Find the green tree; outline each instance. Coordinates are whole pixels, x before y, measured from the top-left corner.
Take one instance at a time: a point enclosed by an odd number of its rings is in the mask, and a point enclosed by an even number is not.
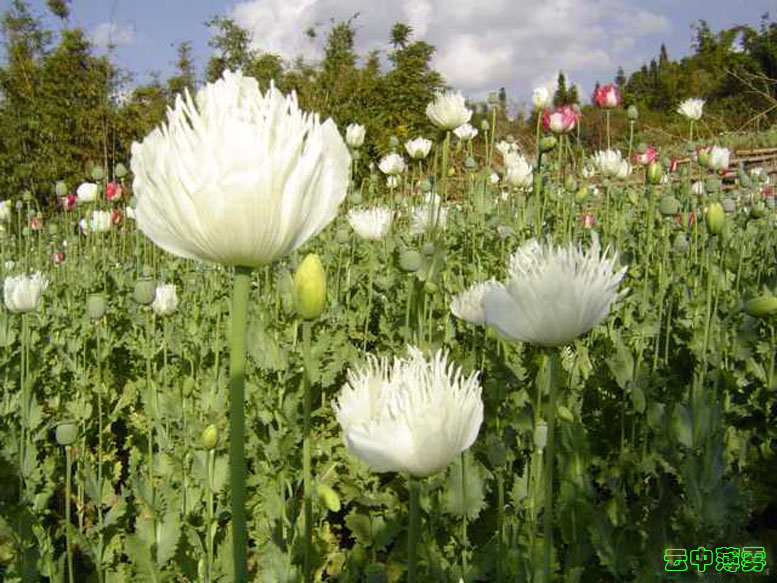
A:
[[[568,103],[568,96],[567,92],[566,79],[564,73],[560,70],[557,80],[557,87],[553,97],[553,104],[557,107]]]
[[[169,101],[172,105],[176,94],[182,93],[187,89],[193,96],[196,88],[196,76],[191,44],[191,41],[185,41],[178,44],[177,49],[176,74],[167,81],[167,90],[170,97]]]

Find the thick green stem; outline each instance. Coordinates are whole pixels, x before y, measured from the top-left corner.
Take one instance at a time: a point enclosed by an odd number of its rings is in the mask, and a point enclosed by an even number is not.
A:
[[[408,544],[408,574],[407,583],[416,583],[417,557],[417,549],[420,539],[420,529],[421,523],[419,495],[420,497],[420,483],[418,478],[408,475],[409,503],[409,521]]]
[[[304,379],[303,426],[303,472],[304,494],[304,509],[305,521],[304,525],[305,537],[304,568],[304,583],[312,583],[312,526],[311,445],[311,411],[312,403],[311,378],[312,372],[311,351],[311,322],[305,321],[303,325],[303,359],[305,371]]]
[[[245,435],[245,412],[244,407],[245,391],[246,341],[248,303],[251,281],[251,269],[247,267],[235,266],[232,312],[231,316],[232,322],[230,344],[230,441],[229,445],[231,502],[233,529],[233,563],[236,583],[246,583],[248,579],[247,572],[247,551],[246,490]]]
[[[467,544],[467,517],[466,494],[466,484],[465,461],[465,452],[461,452],[461,485],[462,507],[462,521],[461,528],[462,546],[461,550],[462,570],[462,574],[466,574],[467,568],[466,550]]]
[[[556,369],[557,365],[557,356],[553,349],[549,349],[543,356],[543,365],[545,369],[545,377],[546,387],[549,394],[548,410],[546,414],[548,426],[547,441],[547,449],[545,472],[545,492],[543,524],[544,528],[544,583],[550,582],[551,570],[551,558],[553,546],[552,536],[553,532],[553,482],[555,455],[555,419],[556,415],[557,377]]]
[[[71,487],[72,459],[71,446],[65,446],[66,462],[66,514],[66,549],[68,568],[68,583],[72,583],[75,581],[73,571],[73,556],[71,542]]]

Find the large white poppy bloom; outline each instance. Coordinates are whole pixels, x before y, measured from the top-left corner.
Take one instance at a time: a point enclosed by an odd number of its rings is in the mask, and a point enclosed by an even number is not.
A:
[[[485,323],[485,312],[483,306],[483,297],[488,290],[499,286],[497,282],[489,280],[485,282],[476,284],[456,295],[453,299],[450,305],[451,312],[458,318],[476,325],[481,325]]]
[[[482,301],[485,314],[485,322],[509,339],[547,346],[555,346],[567,343],[588,332],[608,315],[612,303],[628,291],[617,292],[617,288],[626,271],[625,267],[619,271],[614,271],[617,255],[608,258],[606,250],[601,256],[598,238],[594,232],[589,252],[585,253],[578,247],[555,248],[549,245],[541,245],[534,239],[528,241],[511,256],[506,284],[494,286],[486,291]]]
[[[4,301],[7,309],[13,312],[26,312],[38,310],[42,296],[42,292],[48,287],[48,279],[39,272],[35,272],[32,276],[21,275],[5,278],[4,283]]]
[[[442,471],[458,455],[474,443],[483,420],[483,405],[477,371],[465,378],[460,368],[446,362],[446,354],[440,350],[428,362],[418,348],[410,346],[408,359],[395,357],[391,367],[387,358],[380,359],[368,354],[368,366],[348,371],[347,380],[334,406],[337,419],[343,429],[345,444],[351,453],[366,462],[376,472],[406,472],[417,477],[426,477]]]
[[[437,93],[434,100],[427,105],[426,114],[432,123],[441,129],[448,130],[453,130],[470,121],[472,115],[472,111],[466,108],[465,99],[461,93],[446,92],[448,93]]]
[[[353,209],[349,211],[347,218],[351,226],[360,238],[367,240],[379,240],[385,237],[389,230],[393,219],[393,211],[384,207],[373,207],[375,208],[361,210]]]
[[[689,119],[697,122],[702,116],[705,100],[698,98],[690,98],[680,103],[678,107],[677,112]]]
[[[299,109],[295,92],[285,98],[271,82],[270,89],[262,95],[255,79],[227,71],[222,78],[197,92],[196,103],[187,91],[185,98],[178,96],[174,108],[168,111],[168,120],[139,143],[133,143],[131,165],[134,175],[133,190],[137,198],[136,221],[139,228],[160,247],[175,255],[228,265],[252,267],[268,263],[291,252],[319,233],[336,215],[338,206],[346,196],[349,175],[350,153],[331,118],[320,124],[318,115],[305,113]]]

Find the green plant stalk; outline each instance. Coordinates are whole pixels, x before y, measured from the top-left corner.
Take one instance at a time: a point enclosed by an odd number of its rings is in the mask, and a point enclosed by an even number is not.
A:
[[[461,452],[461,485],[462,507],[461,539],[462,541],[461,555],[462,567],[462,575],[466,574],[467,570],[467,560],[466,556],[467,544],[467,516],[466,493],[466,488],[465,457],[465,452]]]
[[[421,523],[419,495],[420,496],[420,480],[408,474],[409,506],[408,556],[408,574],[407,583],[417,583],[417,550],[420,539],[420,529]]]
[[[552,540],[553,510],[553,481],[555,453],[555,427],[557,390],[554,372],[556,364],[557,355],[552,348],[546,350],[543,356],[543,364],[546,368],[546,387],[549,394],[549,403],[547,417],[548,428],[547,439],[547,451],[545,471],[545,500],[543,520],[544,532],[544,579],[546,583],[550,581],[551,559],[553,544]]]
[[[94,501],[97,508],[98,518],[98,523],[100,527],[98,549],[98,581],[102,583],[104,579],[103,551],[104,547],[103,513],[102,504],[103,480],[103,420],[102,397],[102,357],[100,332],[101,318],[97,323],[95,328],[97,359],[97,392],[98,416],[98,500]]]
[[[369,274],[368,278],[367,301],[367,308],[364,329],[364,336],[362,349],[366,351],[366,346],[369,334],[369,327],[371,320],[374,272],[375,268],[375,259],[373,247],[368,245],[367,253],[368,261],[368,270]]]
[[[233,531],[233,564],[236,583],[247,583],[247,548],[248,544],[246,512],[246,473],[245,450],[245,411],[244,407],[245,395],[246,341],[248,309],[248,301],[251,283],[251,268],[236,265],[234,273],[234,285],[231,317],[232,321],[230,343],[230,438],[229,443],[231,500]]]
[[[311,419],[312,397],[311,383],[312,379],[312,359],[311,332],[312,322],[304,321],[302,326],[303,340],[302,344],[304,369],[303,434],[304,438],[303,445],[303,466],[305,534],[304,569],[304,583],[312,583],[312,482],[311,459]]]
[[[540,112],[541,111],[537,111],[537,117],[535,137],[536,155],[539,159],[540,153],[540,142],[541,130],[542,116]]]
[[[146,323],[146,385],[148,392],[151,408],[154,409],[156,404],[154,397],[154,392],[152,380],[152,363],[151,346],[152,342],[151,323],[151,315],[149,310]],[[149,464],[148,474],[149,488],[152,504],[154,499],[153,470],[153,460],[154,426],[157,419],[149,419],[148,428],[148,442]]]
[[[73,555],[71,543],[71,491],[72,455],[70,446],[65,446],[66,464],[66,499],[65,503],[66,525],[66,547],[68,574],[68,583],[72,583],[75,581],[73,571]]]
[[[611,148],[611,144],[610,121],[610,110],[606,109],[605,111],[606,123],[607,149],[610,150]]]
[[[504,524],[503,526],[504,508],[504,483],[503,468],[499,468],[497,472],[497,547],[496,570],[496,583],[502,583],[502,547]]]
[[[542,164],[543,152],[540,151],[537,158],[537,166],[533,176],[533,197],[536,211],[535,214],[535,235],[539,237],[541,228],[541,207],[539,197],[542,192]]]
[[[635,121],[633,120],[629,120],[629,139],[627,159],[631,160],[632,149],[633,145],[633,141]]]
[[[215,460],[215,449],[208,450],[208,492],[206,536],[206,550],[207,560],[206,579],[207,583],[213,583],[213,560],[215,531],[214,526],[218,525],[214,520],[214,486]]]

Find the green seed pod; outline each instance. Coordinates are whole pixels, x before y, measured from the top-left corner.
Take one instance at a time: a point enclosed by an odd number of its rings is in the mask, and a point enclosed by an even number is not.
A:
[[[104,294],[100,293],[92,293],[87,298],[86,307],[86,311],[89,317],[93,319],[98,319],[105,315],[107,307],[107,302]]]
[[[677,233],[673,241],[673,249],[676,253],[681,254],[687,251],[689,247],[689,243],[684,233]]]
[[[736,208],[736,204],[734,200],[730,197],[726,197],[720,202],[723,208],[726,213],[731,213],[735,212]]]
[[[208,450],[212,450],[216,448],[218,444],[219,436],[218,430],[215,425],[211,424],[204,429],[201,436],[201,441],[204,448]]]
[[[663,169],[660,163],[654,161],[649,164],[647,170],[647,174],[648,182],[652,185],[659,185],[663,176]]]
[[[293,286],[296,311],[300,318],[307,320],[317,319],[323,313],[326,301],[326,274],[318,254],[311,253],[306,256],[299,266],[294,275]]]
[[[49,223],[47,227],[47,231],[49,235],[54,236],[58,234],[59,229],[57,224],[55,223]]]
[[[78,436],[78,428],[75,422],[71,421],[63,421],[58,424],[55,431],[56,440],[59,445],[66,446],[70,445],[75,442]]]
[[[141,305],[149,305],[154,301],[156,294],[156,282],[149,277],[142,277],[135,283],[134,290],[134,300]]]
[[[412,273],[416,271],[421,267],[422,261],[421,255],[417,250],[409,249],[402,252],[400,256],[399,263],[402,270],[409,273]]]
[[[566,407],[562,405],[557,407],[557,417],[565,421],[570,422],[574,422],[574,416],[572,412]]]
[[[627,110],[627,116],[630,121],[635,121],[637,120],[639,116],[637,107],[634,105],[630,105]]]
[[[350,203],[356,205],[363,203],[363,199],[362,195],[358,192],[354,192],[350,197]]]
[[[341,504],[339,496],[334,489],[327,485],[322,483],[316,483],[316,492],[319,498],[331,512],[337,512],[341,509]]]
[[[184,396],[190,395],[193,391],[195,386],[195,382],[193,377],[189,376],[184,379],[182,388]]]
[[[704,182],[705,189],[707,193],[712,193],[719,192],[721,187],[720,180],[716,177],[710,175]]]
[[[99,166],[94,166],[91,173],[92,177],[95,181],[99,181],[103,179],[104,175],[104,171],[102,167],[98,165]]]
[[[765,295],[749,300],[744,307],[744,311],[751,316],[756,317],[762,317],[777,313],[777,297],[770,295]]]
[[[349,242],[351,237],[350,233],[347,229],[343,228],[339,228],[336,232],[335,239],[338,244],[345,244]]]
[[[506,462],[506,448],[500,439],[493,439],[489,441],[487,449],[487,457],[489,462],[493,468],[502,467]]]
[[[552,136],[548,136],[540,139],[540,151],[544,153],[552,150],[556,147],[557,143],[557,139]]]
[[[425,179],[420,182],[420,188],[423,193],[427,193],[431,191],[432,187],[431,182],[427,179]]]
[[[679,201],[673,196],[669,195],[666,195],[660,198],[659,205],[659,211],[662,215],[667,216],[671,216],[676,214],[680,211],[681,205]]]
[[[67,184],[63,181],[58,181],[55,186],[55,192],[56,196],[61,197],[65,196],[67,193]]]
[[[486,131],[487,131],[490,129],[490,125],[488,121],[484,119],[483,121],[482,119],[480,126],[481,126],[481,130]]]
[[[427,280],[424,284],[424,289],[427,293],[431,294],[435,294],[438,290],[439,289],[437,285],[436,284],[432,282]]]
[[[351,151],[351,156],[353,160],[359,160],[361,156],[361,152],[357,149],[355,149]]]
[[[706,220],[708,229],[711,234],[716,235],[720,234],[724,229],[726,221],[725,212],[720,203],[711,203],[706,214]]]
[[[118,163],[115,167],[114,173],[117,178],[124,178],[127,174],[128,173],[126,168],[122,163]]]
[[[575,195],[575,200],[578,202],[583,202],[587,197],[589,193],[589,188],[587,184],[582,184]]]
[[[429,257],[433,255],[435,252],[435,246],[433,242],[429,241],[422,246],[422,252],[425,256]]]
[[[473,169],[477,168],[477,164],[475,160],[472,156],[468,156],[465,161],[465,167],[468,169]]]
[[[564,182],[564,188],[569,192],[573,192],[577,190],[578,185],[576,180],[572,175],[568,175]]]

